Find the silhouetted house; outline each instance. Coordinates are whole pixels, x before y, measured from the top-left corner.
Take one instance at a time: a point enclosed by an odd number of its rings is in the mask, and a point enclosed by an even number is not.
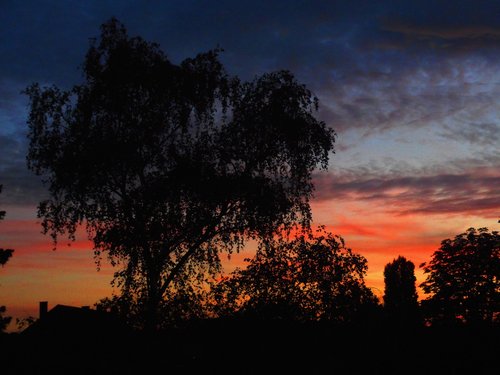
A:
[[[0,355],[3,366],[0,366],[0,374],[48,374],[52,375],[83,374],[118,374],[122,375],[148,373],[141,370],[142,362],[134,358],[142,355],[138,349],[144,347],[136,344],[135,335],[127,326],[114,315],[104,311],[94,310],[87,307],[80,307],[57,305],[49,311],[46,302],[41,302],[40,307],[40,318],[23,331],[20,335],[8,335],[12,338],[7,346],[9,350],[4,350]]]
[[[93,310],[86,306],[82,307],[78,307],[62,305],[57,305],[49,311],[47,302],[40,302],[40,318],[35,322],[23,331],[23,335],[29,336],[62,337],[94,338],[125,333],[129,330],[125,324],[115,316],[107,312],[98,310]]]

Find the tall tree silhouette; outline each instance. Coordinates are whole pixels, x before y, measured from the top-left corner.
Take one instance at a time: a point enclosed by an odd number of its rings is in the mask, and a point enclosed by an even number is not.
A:
[[[418,315],[418,298],[416,290],[416,278],[414,273],[415,265],[404,257],[400,256],[386,265],[384,269],[384,278],[385,288],[383,300],[384,300],[384,309],[388,318],[392,321],[402,324],[416,323]]]
[[[303,319],[310,320],[325,319],[339,321],[350,321],[360,316],[366,308],[375,306],[377,302],[370,289],[365,286],[364,279],[367,269],[367,259],[345,247],[343,239],[320,228],[317,233],[302,234],[292,240],[282,237],[269,240],[261,244],[254,258],[248,260],[248,268],[235,270],[232,275],[215,285],[212,291],[216,309],[220,315],[247,314],[261,318]]]
[[[468,323],[481,321],[490,323],[497,319],[500,312],[500,234],[496,231],[491,232],[486,228],[475,229],[470,227],[466,232],[458,235],[453,239],[447,239],[443,240],[439,249],[435,251],[430,262],[422,264],[424,272],[428,274],[427,279],[421,285],[425,293],[432,295],[425,301],[431,312],[432,320],[440,320],[453,321],[459,319]]]
[[[318,106],[317,99],[287,71],[265,74],[248,83],[228,76],[218,58],[218,50],[202,53],[177,65],[171,63],[157,45],[136,37],[129,37],[123,25],[113,19],[103,25],[100,40],[92,42],[83,65],[84,83],[66,92],[55,87],[41,88],[35,83],[25,91],[30,98],[28,167],[48,181],[51,198],[40,203],[39,210],[44,230],[56,240],[65,233],[72,240],[79,225],[85,225],[98,257],[105,252],[113,264],[122,264],[122,269],[115,274],[123,294],[134,299],[147,314],[148,327],[156,326],[160,307],[170,288],[182,287],[190,279],[217,273],[220,269],[219,254],[240,249],[247,238],[263,238],[278,230],[298,224],[308,227],[311,217],[309,202],[313,189],[311,174],[316,166],[327,167],[329,152],[333,150],[334,133],[312,115]]]
[[[12,317],[2,316],[6,311],[6,307],[4,306],[0,306],[0,333],[3,332],[10,322]],[[12,255],[14,251],[14,250],[10,249],[6,249],[0,248],[0,266],[4,266],[8,261]],[[6,212],[2,210],[0,210],[0,220],[3,220],[5,216]],[[2,191],[3,186],[1,184],[0,186],[0,194]]]

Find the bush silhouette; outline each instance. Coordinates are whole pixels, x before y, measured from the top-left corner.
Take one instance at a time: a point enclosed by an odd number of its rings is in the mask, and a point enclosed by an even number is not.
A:
[[[283,238],[271,239],[261,245],[255,257],[248,260],[247,269],[237,269],[232,275],[215,286],[213,292],[216,308],[221,316],[237,314],[263,319],[325,320],[343,322],[356,320],[370,307],[377,306],[377,301],[370,289],[365,286],[364,279],[367,269],[367,262],[365,258],[346,247],[342,238],[333,235],[321,228],[315,233],[300,234],[294,239]]]

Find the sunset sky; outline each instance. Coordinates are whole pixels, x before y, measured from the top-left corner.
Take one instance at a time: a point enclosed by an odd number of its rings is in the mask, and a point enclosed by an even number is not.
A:
[[[428,260],[441,241],[473,227],[500,229],[500,66],[500,1],[250,1],[17,1],[3,0],[0,5],[0,182],[4,186],[0,199],[0,209],[8,211],[5,220],[0,223],[0,247],[15,249],[14,256],[0,272],[0,302],[14,318],[37,314],[38,300],[49,300],[49,308],[57,304],[90,305],[111,293],[112,268],[104,263],[100,272],[96,271],[91,244],[82,236],[70,249],[63,244],[53,252],[50,238],[40,234],[41,228],[36,218],[36,205],[47,194],[40,180],[26,169],[27,98],[19,93],[32,82],[69,88],[82,80],[80,67],[89,44],[89,38],[99,36],[99,25],[114,16],[125,24],[131,36],[139,35],[149,41],[157,42],[174,63],[220,45],[225,50],[221,58],[229,73],[248,79],[265,72],[288,68],[319,97],[320,103],[319,117],[337,132],[336,154],[332,155],[328,172],[315,173],[316,197],[312,203],[314,224],[321,224],[345,239],[348,246],[369,260],[367,283],[379,297],[383,292],[383,266],[401,254],[418,265]],[[228,271],[248,255],[234,255],[227,265]],[[422,271],[417,269],[418,282],[424,281]]]

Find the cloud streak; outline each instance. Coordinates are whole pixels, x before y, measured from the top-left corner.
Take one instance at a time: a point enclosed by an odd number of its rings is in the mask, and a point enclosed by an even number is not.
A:
[[[339,177],[335,178],[330,175],[324,175],[316,179],[317,200],[351,200],[375,202],[384,207],[387,211],[401,215],[416,214],[446,214],[469,215],[482,215],[486,217],[496,217],[500,211],[500,174],[496,171],[484,169],[477,169],[458,174],[444,173],[440,174],[417,176],[383,176],[376,178],[349,177],[345,178]]]
[[[460,54],[473,51],[481,51],[486,52],[493,49],[498,51],[500,38],[500,28],[496,25],[491,25],[477,22],[473,23],[453,24],[448,18],[448,23],[435,24],[422,22],[424,20],[390,19],[383,23],[382,29],[394,34],[403,36],[399,41],[399,48],[406,48],[410,45],[414,48],[422,48],[432,50],[443,53]],[[468,22],[474,22],[472,18]]]

